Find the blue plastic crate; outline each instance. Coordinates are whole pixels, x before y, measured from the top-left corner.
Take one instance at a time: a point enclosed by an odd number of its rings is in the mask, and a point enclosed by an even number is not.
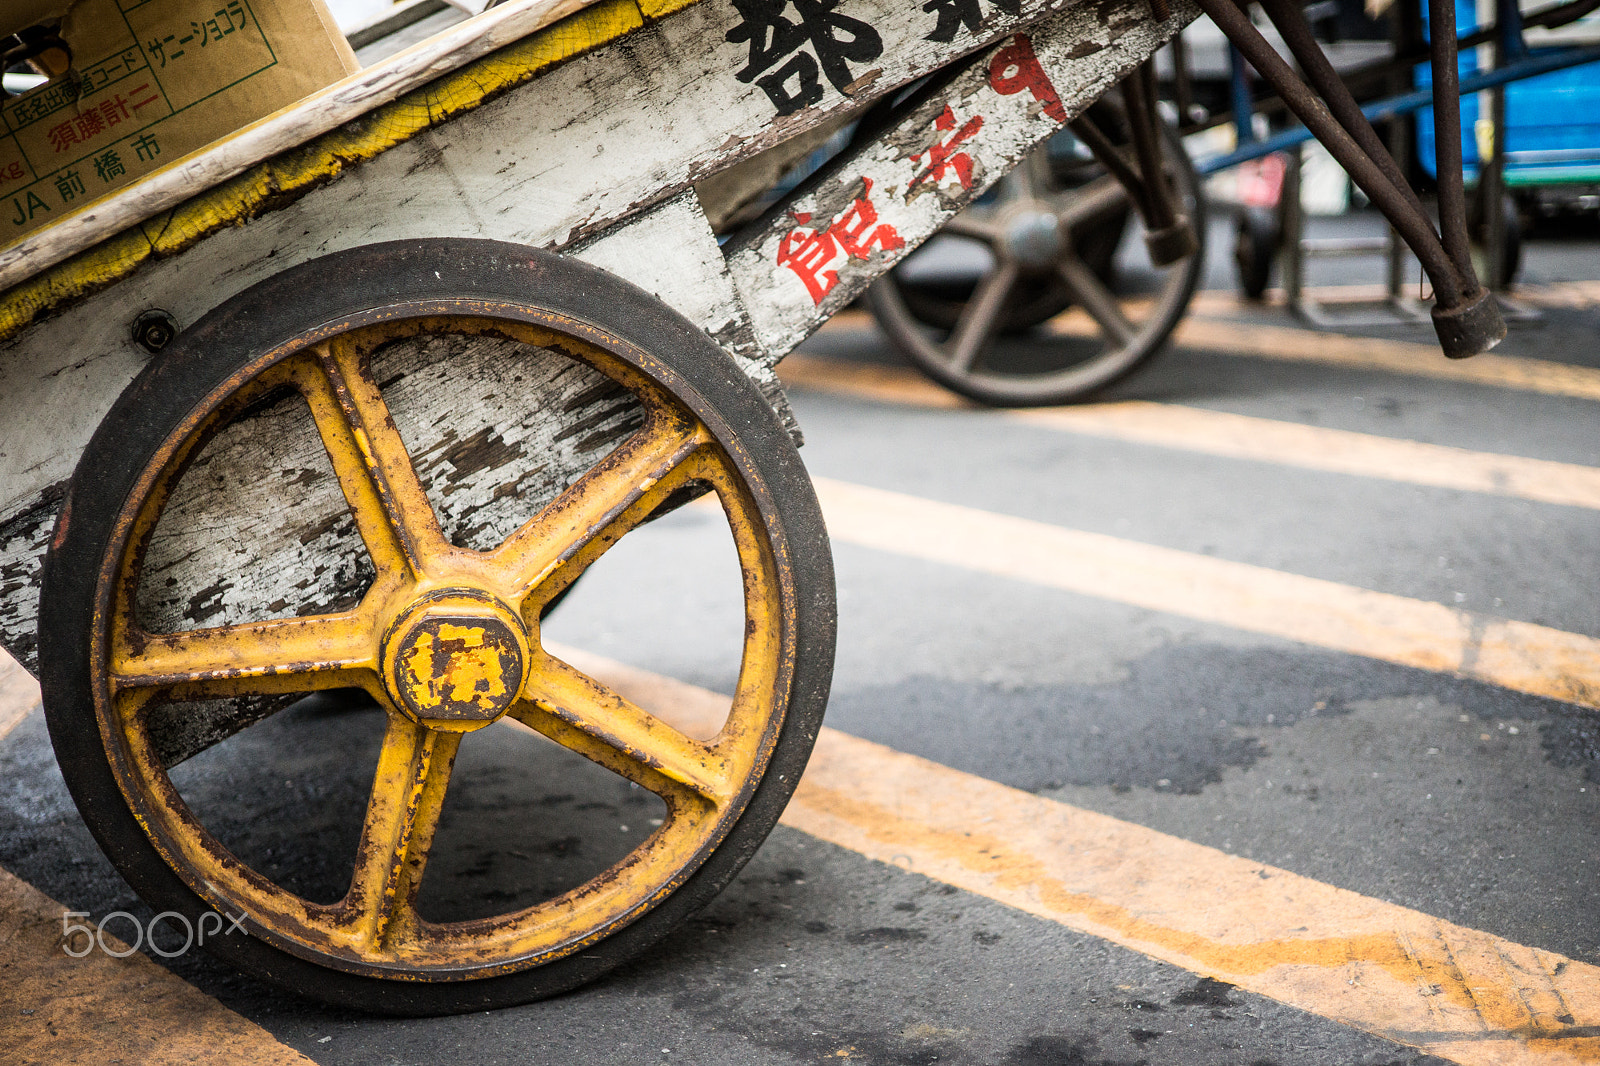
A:
[[[1515,186],[1600,182],[1600,62],[1511,82],[1506,88],[1506,183]],[[1474,128],[1479,115],[1477,94],[1462,98],[1463,153],[1467,180],[1475,180],[1479,161]],[[1420,162],[1430,176],[1436,176],[1433,111],[1429,106],[1418,111],[1418,149]],[[1458,31],[1465,34],[1476,27],[1475,5],[1467,0],[1456,0]],[[1479,70],[1475,49],[1462,54],[1458,66],[1464,76]],[[1421,88],[1431,86],[1431,70],[1425,62],[1416,68],[1416,84]]]

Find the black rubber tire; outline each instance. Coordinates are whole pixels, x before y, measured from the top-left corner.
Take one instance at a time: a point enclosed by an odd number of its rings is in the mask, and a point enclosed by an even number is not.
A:
[[[332,970],[253,937],[217,937],[205,945],[245,972],[329,1004],[382,1013],[420,1015],[493,1009],[561,993],[593,980],[654,944],[716,895],[749,859],[776,823],[804,768],[822,720],[831,679],[835,628],[834,585],[828,539],[811,483],[786,430],[738,366],[698,328],[649,294],[595,267],[519,246],[483,240],[431,239],[372,245],[331,255],[284,271],[229,300],[184,332],[129,385],[98,428],[76,467],[44,566],[40,623],[40,673],[50,734],[68,787],[95,838],[135,891],[157,911],[173,910],[194,920],[210,906],[165,862],[132,814],[113,774],[97,723],[91,659],[97,607],[110,601],[100,577],[103,561],[119,542],[118,524],[149,455],[230,376],[253,363],[262,368],[283,356],[274,349],[314,328],[391,307],[435,308],[454,300],[488,301],[513,319],[544,308],[580,321],[615,340],[623,358],[694,410],[739,465],[788,549],[778,557],[795,588],[794,667],[787,712],[766,772],[726,837],[668,898],[597,943],[529,970],[475,979],[431,982],[387,979]]]
[[[1523,226],[1517,204],[1513,197],[1508,194],[1502,197],[1502,243],[1501,282],[1508,286],[1514,282],[1522,263]],[[1481,184],[1469,202],[1468,224],[1472,239],[1475,265],[1481,274],[1486,272],[1488,255],[1487,242],[1487,213]]]
[[[1279,241],[1278,223],[1275,210],[1259,207],[1244,207],[1236,215],[1234,257],[1240,289],[1249,300],[1258,301],[1262,299],[1270,283],[1272,269]]]

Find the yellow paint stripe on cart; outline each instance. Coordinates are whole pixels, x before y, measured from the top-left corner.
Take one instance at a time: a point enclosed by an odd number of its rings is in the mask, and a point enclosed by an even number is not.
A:
[[[1600,708],[1600,640],[1575,633],[1256,566],[827,479],[815,479],[832,540],[1213,623],[1406,666],[1474,679],[1520,692]]]
[[[1168,404],[1130,401],[1114,403],[998,412],[1004,417],[1047,429],[1239,459],[1571,506],[1600,508],[1600,468],[1491,453]],[[779,366],[784,385],[920,406],[955,407],[968,405],[912,370],[793,355]]]
[[[68,1066],[100,1066],[117,1061],[152,1066],[223,1062],[245,1066],[306,1066],[313,1061],[274,1039],[270,1034],[137,952],[119,960],[96,946],[80,959],[65,954],[62,941],[64,907],[6,871],[0,869],[0,983],[4,989],[4,1009],[0,1011],[0,1062]],[[129,949],[108,934],[104,943],[118,954]],[[83,934],[73,933],[72,949],[83,950]]]
[[[338,177],[345,168],[376,156],[535,77],[546,68],[615,39],[645,24],[645,12],[635,0],[597,0],[595,4],[369,112],[361,118],[254,166],[157,217],[130,228],[0,294],[0,340],[12,336],[58,305],[100,290],[132,274],[145,260],[175,255],[213,233],[248,222],[286,200],[295,199]],[[697,0],[662,0],[649,6],[659,15],[675,11]],[[182,167],[187,157],[169,166]]]
[[[783,823],[813,836],[1189,970],[1467,1066],[1590,1064],[1600,1058],[1600,969],[1123,821],[1030,794],[825,728]],[[560,648],[562,657],[692,736],[715,729],[727,712],[730,698],[573,649]]]

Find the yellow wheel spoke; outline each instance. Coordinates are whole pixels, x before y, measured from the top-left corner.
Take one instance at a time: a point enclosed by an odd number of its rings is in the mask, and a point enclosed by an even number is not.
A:
[[[124,645],[111,660],[111,678],[117,690],[164,687],[190,697],[354,687],[376,672],[374,641],[364,620],[359,615],[331,615],[255,622],[172,634],[123,636],[118,643]]]
[[[367,950],[381,950],[414,931],[414,905],[462,734],[431,729],[398,715],[391,715],[378,761],[346,907],[354,919],[356,940]]]
[[[341,337],[314,349],[314,358],[300,361],[294,377],[306,399],[331,462],[375,566],[382,572],[402,571],[421,576],[428,558],[448,549],[435,514],[381,394],[363,364],[359,350]]]
[[[692,461],[711,437],[703,427],[658,409],[642,429],[581,478],[492,552],[492,565],[509,578],[518,600],[532,593],[541,606],[577,578],[582,571],[626,533],[643,521],[670,493],[695,476],[699,465]]]
[[[666,799],[691,798],[720,809],[731,798],[728,759],[715,748],[689,738],[571,665],[542,653],[524,687],[525,698],[507,712],[518,721]]]

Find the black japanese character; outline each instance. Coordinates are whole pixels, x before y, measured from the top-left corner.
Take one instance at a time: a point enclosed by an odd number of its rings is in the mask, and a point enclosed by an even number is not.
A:
[[[125,167],[118,152],[114,149],[109,149],[94,159],[95,172],[101,180],[108,183],[118,176],[126,175]]]
[[[970,32],[975,33],[979,31],[982,19],[980,0],[928,0],[921,10],[937,14],[936,28],[925,39],[942,43],[951,43],[961,28],[965,27]],[[994,6],[1013,16],[1020,15],[1021,0],[991,0]]]
[[[54,176],[55,186],[64,203],[74,201],[78,195],[84,194],[85,190],[80,173],[75,169],[68,169]]]
[[[819,73],[841,92],[855,80],[848,63],[867,63],[882,55],[882,37],[867,23],[833,11],[839,0],[792,0],[792,20],[787,13],[791,0],[731,0],[742,19],[724,38],[731,43],[748,42],[748,64],[735,75],[742,82],[760,85],[780,114],[789,114],[819,101],[823,94]],[[809,43],[816,56],[800,50]]]

